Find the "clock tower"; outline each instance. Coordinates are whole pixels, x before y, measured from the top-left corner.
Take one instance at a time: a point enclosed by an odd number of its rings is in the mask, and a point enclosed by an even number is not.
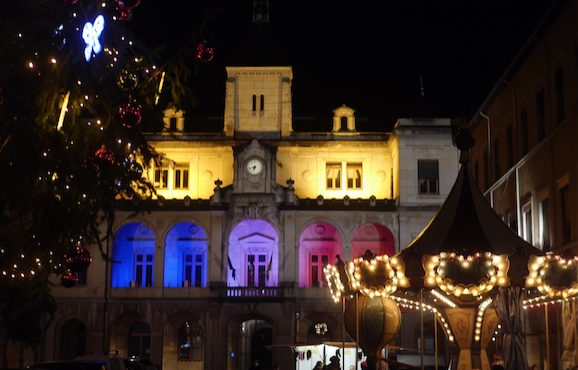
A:
[[[262,193],[260,194],[272,193],[275,185],[275,178],[276,148],[253,139],[253,140],[234,148],[234,162],[235,174],[233,184],[234,194],[245,193]]]

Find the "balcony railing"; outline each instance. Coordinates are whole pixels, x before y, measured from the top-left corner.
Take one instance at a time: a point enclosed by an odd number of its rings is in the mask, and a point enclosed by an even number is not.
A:
[[[226,295],[226,297],[235,298],[284,298],[284,288],[274,287],[261,287],[257,288],[249,287],[237,287],[233,288],[229,287],[227,288],[222,288],[223,291],[218,294],[222,297]]]

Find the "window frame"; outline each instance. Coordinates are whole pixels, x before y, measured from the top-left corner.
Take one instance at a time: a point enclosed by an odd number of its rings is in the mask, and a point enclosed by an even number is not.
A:
[[[361,162],[346,162],[346,166],[347,190],[363,190],[363,171]],[[353,174],[357,173],[357,176],[350,177],[350,170]],[[351,186],[349,185],[351,180]]]
[[[154,287],[154,254],[150,253],[134,253],[134,261],[133,280],[137,282],[137,287]],[[139,256],[143,257],[142,261],[139,261]],[[148,285],[149,277],[150,274],[150,285]],[[141,267],[141,270],[139,274],[139,267]],[[151,260],[147,259],[150,255]]]
[[[323,278],[323,269],[325,265],[329,263],[331,256],[331,252],[316,252],[314,253],[309,253],[308,265],[309,277],[309,287],[327,287],[327,282]],[[313,274],[314,267],[317,268],[316,284],[314,282],[314,272]],[[313,261],[313,257],[317,257],[317,261]],[[326,257],[326,261],[324,263],[324,257]]]
[[[326,190],[342,190],[342,162],[326,162]],[[329,171],[337,171],[337,175],[333,175],[330,179]],[[331,178],[331,186],[328,184]]]
[[[185,190],[189,189],[190,179],[190,172],[189,165],[184,163],[176,163],[173,174],[173,190]]]
[[[200,329],[200,333],[198,332],[187,332],[183,328],[190,322],[185,322],[185,324],[181,325],[177,333],[177,362],[204,362],[204,331],[201,325],[197,323],[193,323],[196,328]],[[189,353],[189,357],[186,359],[181,356],[181,345],[182,339],[188,339],[191,345]],[[194,346],[195,340],[194,342],[193,338],[201,338],[200,340],[201,344],[200,348]],[[194,358],[195,348],[200,351],[200,358]]]
[[[439,177],[440,179],[439,170],[439,159],[418,159],[417,167],[418,187],[418,195],[439,195]],[[425,178],[425,174],[420,171],[420,164],[425,164],[427,163],[435,163],[437,168],[437,179],[431,178]],[[432,170],[428,168],[424,168],[421,170],[427,172]],[[436,184],[435,185],[435,191],[432,191],[432,183]],[[425,186],[425,191],[422,191],[422,181]]]

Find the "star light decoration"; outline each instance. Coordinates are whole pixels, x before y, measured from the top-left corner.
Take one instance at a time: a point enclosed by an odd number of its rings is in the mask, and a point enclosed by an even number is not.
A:
[[[100,53],[102,49],[99,39],[104,29],[105,23],[104,16],[100,15],[95,19],[94,23],[87,22],[84,26],[82,34],[83,39],[86,44],[84,55],[87,62],[89,62],[91,58],[93,51],[96,55]]]

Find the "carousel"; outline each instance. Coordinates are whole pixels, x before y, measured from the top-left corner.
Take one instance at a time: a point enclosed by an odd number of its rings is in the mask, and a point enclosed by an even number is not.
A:
[[[451,344],[451,369],[473,369],[492,370],[487,348],[499,324],[504,335],[502,345],[505,369],[527,370],[529,366],[522,331],[523,322],[527,307],[538,305],[546,307],[550,304],[564,302],[569,319],[575,317],[571,302],[578,291],[578,260],[574,255],[546,253],[523,240],[505,224],[493,210],[477,187],[469,169],[469,151],[474,143],[468,131],[461,129],[456,138],[456,144],[461,151],[461,168],[456,181],[448,197],[432,221],[412,243],[393,256],[366,254],[349,262],[338,260],[337,264],[325,266],[325,275],[335,303],[348,301],[344,317],[346,330],[368,357],[368,369],[376,369],[383,349],[396,335],[400,328],[401,316],[399,306],[414,307],[422,312],[431,311]],[[574,319],[565,321],[564,337],[566,351],[564,355],[575,365],[574,342],[576,327]],[[548,368],[550,348],[543,367]]]

